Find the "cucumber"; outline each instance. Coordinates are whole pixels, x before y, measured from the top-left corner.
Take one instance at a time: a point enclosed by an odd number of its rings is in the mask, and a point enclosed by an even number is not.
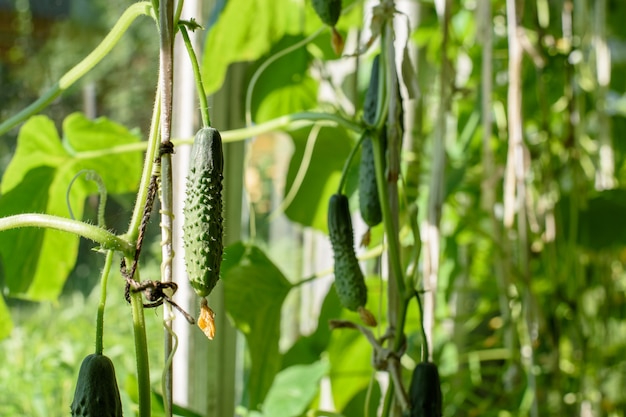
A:
[[[335,194],[330,197],[328,212],[328,229],[334,256],[335,287],[341,303],[347,309],[355,311],[365,306],[367,299],[367,289],[363,275],[354,250],[353,231],[347,196],[341,194]]]
[[[363,111],[363,119],[367,124],[372,125],[376,122],[376,114],[378,103],[378,93],[380,76],[379,75],[379,69],[380,55],[376,55],[373,61],[371,70],[370,79],[364,102]]]
[[[223,253],[223,226],[222,207],[223,167],[224,163],[221,136],[215,128],[201,128],[195,136],[191,153],[190,168],[186,185],[186,197],[183,212],[183,236],[186,268],[191,286],[200,297],[207,297],[218,282]]]
[[[362,219],[370,227],[374,227],[382,222],[382,210],[376,180],[376,176],[374,154],[374,144],[370,136],[366,136],[363,140],[361,146],[361,158],[359,166],[359,181],[358,185],[359,195],[359,207]]]
[[[371,132],[363,139],[361,147],[361,158],[359,168],[359,205],[361,216],[364,221],[369,227],[373,227],[382,222],[382,210],[377,186],[374,156],[374,142],[371,135],[377,133]],[[375,123],[378,100],[379,68],[379,56],[377,55],[374,59],[372,66],[370,82],[365,98],[363,117],[364,121],[370,125]],[[380,133],[379,144],[384,150],[386,135],[386,128]]]
[[[71,405],[71,415],[74,417],[122,417],[122,408],[118,386],[116,381],[115,372],[113,364],[109,358],[103,355],[95,354],[90,354],[83,361],[81,365],[78,378],[73,401]]]
[[[440,385],[440,380],[437,367],[434,363],[428,362],[420,362],[413,371],[409,392],[409,396],[411,403],[411,410],[410,417],[442,417],[442,395]]]
[[[329,26],[334,27],[338,21],[341,13],[342,7],[342,0],[312,0],[312,4],[314,9],[320,18],[323,23]]]

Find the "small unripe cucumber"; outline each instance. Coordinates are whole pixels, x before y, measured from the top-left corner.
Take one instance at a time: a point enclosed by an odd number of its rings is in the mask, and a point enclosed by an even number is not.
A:
[[[361,158],[359,168],[359,206],[362,218],[369,227],[373,227],[379,224],[382,220],[382,210],[377,186],[374,155],[374,142],[369,133],[363,140],[361,147]],[[366,123],[371,124],[375,123],[378,100],[379,68],[379,56],[376,56],[373,62],[371,74],[370,83],[365,97],[363,117]],[[377,142],[384,149],[386,136],[385,129],[383,129]]]
[[[367,301],[367,289],[362,272],[355,253],[353,231],[347,196],[340,194],[335,194],[330,197],[328,212],[328,228],[334,256],[335,287],[341,303],[346,308],[356,312],[360,307],[364,307]]]
[[[312,0],[312,4],[314,9],[324,24],[333,27],[335,26],[340,16],[342,7],[342,0]]]
[[[440,380],[437,367],[434,363],[428,362],[420,362],[413,371],[409,392],[409,396],[411,403],[411,410],[410,417],[442,417],[442,395],[440,385]]]
[[[379,77],[380,67],[379,69],[380,55],[376,55],[373,61],[370,76],[370,80],[365,97],[363,111],[363,119],[367,124],[372,125],[376,122],[376,114],[378,103],[378,94],[380,75]]]
[[[71,415],[74,417],[122,417],[122,408],[118,386],[116,381],[115,372],[113,364],[109,358],[100,354],[90,354],[83,361],[81,365],[73,401],[71,405]]]
[[[197,294],[202,297],[208,296],[219,280],[220,269],[223,253],[223,224],[222,209],[223,153],[221,136],[217,130],[209,127],[200,129],[195,137],[191,153],[190,167],[186,187],[186,198],[183,210],[183,234],[186,268],[191,285]]]
[[[359,193],[359,207],[362,219],[369,227],[373,227],[382,222],[382,211],[376,179],[376,175],[374,155],[374,143],[370,136],[366,136],[361,145],[361,158],[359,168],[359,183],[358,187]]]

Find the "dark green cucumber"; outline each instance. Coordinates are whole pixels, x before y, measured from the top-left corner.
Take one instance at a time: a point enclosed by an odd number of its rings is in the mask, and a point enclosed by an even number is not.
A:
[[[367,289],[362,272],[355,253],[353,231],[347,196],[340,194],[335,194],[330,197],[328,212],[328,228],[334,256],[335,287],[341,303],[346,308],[356,312],[360,307],[364,307],[367,301]]]
[[[409,392],[409,398],[411,402],[411,410],[410,417],[442,417],[442,395],[440,385],[440,380],[437,367],[434,363],[428,362],[420,362],[413,371]]]
[[[379,82],[380,78],[379,74],[380,70],[380,55],[376,55],[373,61],[371,70],[370,79],[364,102],[363,113],[363,119],[367,124],[372,125],[376,122],[376,115],[378,100]]]
[[[358,186],[359,194],[359,207],[362,219],[370,227],[374,227],[382,222],[382,209],[376,181],[376,175],[374,155],[374,143],[369,135],[363,139],[361,146],[361,158],[359,166],[359,182]],[[378,146],[382,145],[378,142]]]
[[[195,137],[191,153],[190,167],[186,187],[186,198],[183,211],[184,218],[183,225],[183,236],[186,267],[190,283],[198,295],[202,297],[208,296],[219,280],[220,269],[223,253],[223,224],[222,209],[223,155],[221,135],[215,128],[202,128]]]
[[[359,168],[359,205],[361,216],[366,224],[370,227],[378,225],[382,220],[382,210],[377,186],[374,156],[374,142],[371,136],[374,133],[368,133],[362,142],[361,149],[361,158]],[[363,117],[366,123],[371,125],[375,123],[378,100],[379,70],[379,56],[376,56],[373,62],[371,74],[370,83],[365,97]],[[380,135],[379,144],[384,150],[385,129],[383,129]]]
[[[73,401],[71,405],[71,415],[74,417],[122,417],[122,408],[118,386],[116,381],[115,372],[113,364],[109,358],[103,355],[95,354],[90,354],[83,361],[81,365],[78,378]]]
[[[312,0],[312,4],[314,9],[324,24],[333,27],[336,25],[340,16],[342,7],[342,0]]]

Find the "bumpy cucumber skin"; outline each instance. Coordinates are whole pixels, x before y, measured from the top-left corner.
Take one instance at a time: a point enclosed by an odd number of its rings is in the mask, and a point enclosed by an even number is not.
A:
[[[346,196],[341,194],[335,194],[330,197],[328,212],[328,229],[334,256],[335,287],[341,303],[346,308],[353,311],[357,311],[359,307],[364,307],[367,301],[367,289],[363,275],[354,250],[354,240],[348,200]]]
[[[333,27],[336,25],[340,16],[342,7],[342,0],[312,0],[312,4],[314,9],[324,24]]]
[[[81,365],[73,401],[71,405],[71,415],[74,417],[122,417],[122,408],[118,386],[116,380],[114,366],[110,359],[104,355],[90,354],[83,361]]]
[[[363,139],[361,146],[361,158],[359,168],[359,183],[358,187],[359,193],[359,206],[362,219],[369,227],[374,227],[382,222],[382,210],[376,180],[376,176],[374,154],[374,144],[371,137],[368,136]]]
[[[410,417],[442,417],[442,395],[440,385],[440,380],[437,367],[434,363],[428,362],[420,362],[413,371],[409,392],[409,396],[411,403],[411,410]]]
[[[359,205],[361,216],[364,221],[369,227],[373,227],[382,222],[382,210],[376,181],[376,177],[374,157],[374,142],[369,134],[362,140],[361,151],[361,158],[359,168]],[[375,124],[378,97],[379,71],[379,56],[376,56],[373,62],[371,74],[370,83],[365,97],[363,118],[367,124]],[[385,129],[383,129],[378,145],[384,146],[384,139],[386,138]]]
[[[186,267],[190,283],[197,294],[202,297],[208,296],[219,280],[220,269],[223,253],[223,219],[222,214],[223,158],[222,141],[219,132],[213,128],[203,128],[196,134],[192,148],[189,173],[186,186],[186,198],[183,210],[184,219],[183,224],[183,236]]]

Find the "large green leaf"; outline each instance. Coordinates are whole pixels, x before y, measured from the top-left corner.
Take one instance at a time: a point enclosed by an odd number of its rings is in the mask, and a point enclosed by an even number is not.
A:
[[[210,94],[218,90],[224,80],[227,68],[232,62],[254,61],[269,51],[272,45],[286,34],[297,34],[301,32],[301,9],[299,3],[289,0],[229,0],[213,25],[209,28],[205,44],[201,70],[206,94]]]
[[[307,144],[307,140],[316,140],[308,167],[294,199],[284,212],[291,220],[306,226],[310,226],[322,231],[327,231],[327,207],[330,196],[337,191],[343,167],[349,153],[355,142],[343,128],[322,128],[316,139],[309,138],[309,129],[302,129],[292,133],[295,149],[288,169],[286,190],[290,193],[300,168]]]
[[[317,106],[317,83],[308,73],[311,57],[306,48],[302,47],[276,60],[265,69],[256,82],[252,97],[252,112],[254,120],[260,123],[284,115],[314,108]],[[282,50],[302,40],[304,36],[285,36],[275,45],[264,59],[260,60],[259,66],[277,52]],[[255,65],[253,72],[259,67]]]
[[[53,122],[45,116],[35,116],[25,123],[19,133],[16,152],[2,178],[0,204],[0,217],[23,213],[45,213],[62,217],[69,217],[68,201],[76,218],[82,218],[85,198],[97,189],[81,178],[73,184],[66,202],[66,196],[70,183],[79,171],[85,169],[95,170],[102,178],[109,192],[118,193],[133,191],[137,187],[141,168],[141,155],[137,153],[127,154],[115,154],[106,151],[109,147],[135,142],[140,139],[122,127],[105,119],[92,121],[77,113],[69,116],[64,122],[65,141],[60,140]],[[67,233],[51,230],[29,228],[4,231],[0,236],[0,255],[8,295],[34,300],[51,300],[56,299],[74,265],[78,251],[79,237]]]
[[[271,417],[297,417],[301,415],[319,392],[321,378],[327,374],[328,370],[328,363],[324,361],[320,361],[307,365],[296,365],[285,369],[276,375],[273,385],[268,393],[264,404],[262,408],[264,416]]]
[[[248,408],[255,409],[262,403],[281,364],[279,350],[281,308],[285,298],[292,287],[290,283],[259,247],[238,242],[226,248],[222,269],[222,277],[224,284],[226,309],[236,326],[245,336],[249,349],[251,361],[251,367],[247,383],[249,403]]]

